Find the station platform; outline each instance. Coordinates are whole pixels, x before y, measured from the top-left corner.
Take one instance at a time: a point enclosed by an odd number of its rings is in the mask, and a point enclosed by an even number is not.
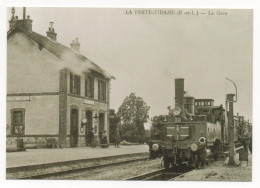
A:
[[[177,177],[171,180],[176,181],[213,181],[217,182],[221,181],[225,181],[230,183],[230,181],[237,182],[252,182],[252,157],[251,153],[248,157],[248,161],[239,161],[239,165],[226,165],[224,161],[216,161],[213,163],[208,164],[210,165],[205,165],[205,167],[201,169],[195,169],[189,172]]]
[[[27,149],[26,151],[6,153],[6,168],[9,168],[25,166],[35,165],[67,161],[76,160],[86,159],[97,158],[113,156],[129,154],[146,152],[150,151],[148,145],[142,144],[144,145],[120,145],[120,148],[115,148],[112,144],[107,148],[102,148],[98,146],[96,148],[86,147],[67,148],[47,149]]]

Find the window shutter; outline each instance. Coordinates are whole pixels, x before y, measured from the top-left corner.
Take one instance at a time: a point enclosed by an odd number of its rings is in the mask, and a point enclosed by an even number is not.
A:
[[[88,94],[88,89],[89,85],[88,80],[89,82],[88,77],[85,77],[85,96],[89,97]]]
[[[70,93],[73,93],[73,75],[74,74],[70,73]]]
[[[91,97],[94,98],[94,79],[95,78],[91,77],[91,88],[90,86],[91,92]]]
[[[106,82],[104,80],[104,91],[103,89],[104,95],[104,101],[106,101]]]
[[[100,100],[101,97],[100,92],[100,80],[98,80],[98,99]]]
[[[78,76],[76,75],[74,75],[74,94],[78,94]]]
[[[14,121],[13,112],[11,112],[11,135],[14,135]]]
[[[81,78],[82,77],[78,76],[78,95],[80,95],[81,91],[80,93],[81,89]]]

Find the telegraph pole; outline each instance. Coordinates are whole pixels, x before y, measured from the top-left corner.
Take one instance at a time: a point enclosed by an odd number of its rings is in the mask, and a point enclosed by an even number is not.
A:
[[[228,108],[229,109],[228,112],[228,119],[229,135],[229,158],[228,165],[235,165],[234,156],[235,152],[234,151],[234,122],[233,109],[233,105],[234,99],[233,99],[235,95],[236,94],[227,94],[227,98]]]

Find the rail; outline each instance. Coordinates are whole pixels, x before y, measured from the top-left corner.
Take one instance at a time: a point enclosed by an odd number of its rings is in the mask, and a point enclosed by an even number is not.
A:
[[[146,160],[149,158],[145,157],[140,157],[140,158],[128,160],[119,161],[119,162],[106,163],[104,164],[91,166],[87,167],[83,167],[66,170],[61,170],[61,171],[45,173],[34,175],[26,176],[17,178],[20,179],[42,179],[47,178],[64,175],[68,174],[72,174],[74,173],[86,171],[94,169],[107,167],[110,166],[119,165],[134,162],[139,161]]]
[[[191,169],[187,169],[183,172],[178,171],[173,168],[169,168],[171,169],[163,169],[154,171],[144,174],[136,176],[126,179],[124,180],[163,180],[165,181],[174,180],[172,179],[183,174],[191,171]]]

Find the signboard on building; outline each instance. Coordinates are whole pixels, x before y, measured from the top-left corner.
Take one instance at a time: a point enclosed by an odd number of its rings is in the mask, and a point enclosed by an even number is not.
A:
[[[94,101],[86,99],[82,102],[85,104],[94,105]]]

